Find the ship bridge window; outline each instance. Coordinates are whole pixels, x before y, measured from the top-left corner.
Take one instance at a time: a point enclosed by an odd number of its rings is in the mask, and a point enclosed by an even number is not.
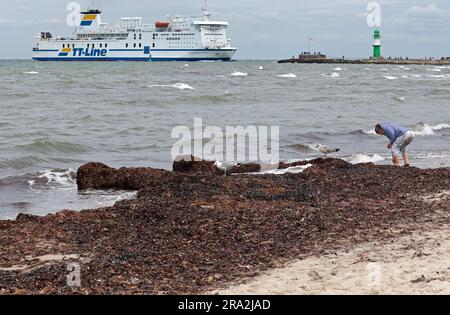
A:
[[[63,44],[63,48],[65,48],[65,44]]]
[[[129,46],[128,42],[127,44],[126,42],[126,48],[130,47]]]
[[[102,42],[101,44],[100,42],[100,48],[104,47],[103,46]]]
[[[106,44],[105,42],[105,48],[109,47],[108,46],[107,42]]]
[[[142,46],[141,42],[140,44],[139,42],[139,48],[143,47]]]

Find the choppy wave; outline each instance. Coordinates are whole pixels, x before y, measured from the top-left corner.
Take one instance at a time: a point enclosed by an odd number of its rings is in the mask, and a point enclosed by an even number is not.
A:
[[[71,169],[55,169],[53,170],[45,170],[40,172],[25,174],[24,175],[8,177],[0,180],[0,186],[26,187],[36,189],[51,188],[72,187],[72,188],[76,187],[76,175],[75,170]]]
[[[285,74],[277,75],[277,77],[286,78],[297,78],[297,75],[292,73],[287,73],[289,74]]]
[[[416,125],[415,125],[413,129],[416,135],[423,136],[430,136],[435,135],[436,132],[447,129],[450,129],[450,125],[445,123],[441,123],[436,125],[429,125],[424,123],[420,123]]]
[[[447,75],[428,75],[427,77],[431,78],[444,79],[450,77]]]
[[[378,154],[375,154],[371,156],[370,155],[360,154],[356,154],[349,159],[349,163],[355,164],[366,163],[374,163],[386,160],[385,158]]]
[[[124,200],[128,200],[135,199],[137,195],[137,192],[127,191],[119,191],[112,190],[108,191],[86,191],[80,194],[95,201],[95,208],[113,206],[117,202]]]
[[[448,79],[450,78],[450,74],[426,74],[422,75],[418,74],[411,74],[409,75],[403,75],[400,77],[407,79],[421,79],[425,78],[434,79]],[[386,75],[385,78],[387,78]],[[437,70],[439,70],[438,68]],[[394,78],[393,76],[392,78]]]
[[[430,136],[435,135],[436,132],[441,131],[446,129],[450,129],[450,124],[444,123],[440,123],[435,125],[431,125],[423,123],[418,123],[411,128],[415,133],[416,135],[421,136]],[[356,133],[360,133],[372,136],[376,136],[377,135],[374,129],[367,130],[363,130],[361,129],[354,132]]]
[[[47,160],[41,157],[33,155],[28,155],[30,156],[23,156],[16,158],[4,160],[0,161],[0,169],[12,168],[15,169],[22,169],[24,168],[33,166],[40,163],[44,163],[48,161]]]
[[[20,149],[24,151],[36,153],[47,153],[51,152],[70,153],[80,153],[89,152],[89,147],[75,143],[69,142],[59,141],[55,141],[44,139],[38,139],[29,144],[16,146]]]
[[[168,88],[175,88],[181,90],[194,90],[194,88],[189,85],[185,83],[174,83],[176,84],[168,85],[148,85],[149,88],[159,87]]]
[[[226,92],[222,95],[205,95],[197,96],[193,97],[193,101],[197,103],[206,104],[221,104],[228,103],[234,99],[233,94],[228,91],[224,91]]]
[[[70,186],[74,186],[76,183],[76,177],[75,170],[71,169],[65,170],[59,170],[55,169],[57,170],[46,170],[37,174],[37,179],[47,181],[47,184],[51,185]],[[34,186],[36,182],[29,181],[31,182],[29,182],[30,186]]]
[[[404,96],[394,96],[393,98],[396,100],[401,102],[406,101],[406,97]]]
[[[229,75],[233,76],[238,77],[248,76],[248,73],[242,72],[237,72],[239,71],[235,72],[234,72]]]
[[[332,72],[334,73],[323,73],[322,75],[323,77],[336,78],[340,78],[340,74],[336,72]]]
[[[374,129],[365,130],[361,129],[360,129],[358,130],[357,130],[351,133],[353,133],[367,135],[373,136],[377,136],[377,135]]]

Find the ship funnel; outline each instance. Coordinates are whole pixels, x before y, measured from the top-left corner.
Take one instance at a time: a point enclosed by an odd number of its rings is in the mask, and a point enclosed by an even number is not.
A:
[[[89,11],[80,12],[81,16],[81,20],[80,25],[82,27],[88,27],[93,26],[94,22],[97,22],[94,24],[100,25],[101,21],[100,20],[101,11],[99,10],[87,10]]]

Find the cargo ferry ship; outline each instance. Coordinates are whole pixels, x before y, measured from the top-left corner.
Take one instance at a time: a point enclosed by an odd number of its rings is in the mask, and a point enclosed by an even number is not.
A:
[[[49,32],[41,32],[37,38],[36,45],[32,53],[32,59],[40,61],[200,61],[204,60],[215,61],[231,61],[238,48],[231,46],[231,40],[227,36],[228,22],[211,20],[211,15],[206,4],[202,10],[202,15],[198,17],[167,16],[164,20],[149,24],[145,24],[142,17],[123,17],[118,25],[110,25],[101,21],[101,10],[87,10],[80,13],[80,22],[72,37],[55,37]]]

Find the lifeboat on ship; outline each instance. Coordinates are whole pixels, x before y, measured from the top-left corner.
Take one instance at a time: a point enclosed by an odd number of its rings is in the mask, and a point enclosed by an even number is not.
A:
[[[155,26],[158,28],[168,28],[170,24],[170,22],[162,21],[157,21],[156,23],[155,21]]]

